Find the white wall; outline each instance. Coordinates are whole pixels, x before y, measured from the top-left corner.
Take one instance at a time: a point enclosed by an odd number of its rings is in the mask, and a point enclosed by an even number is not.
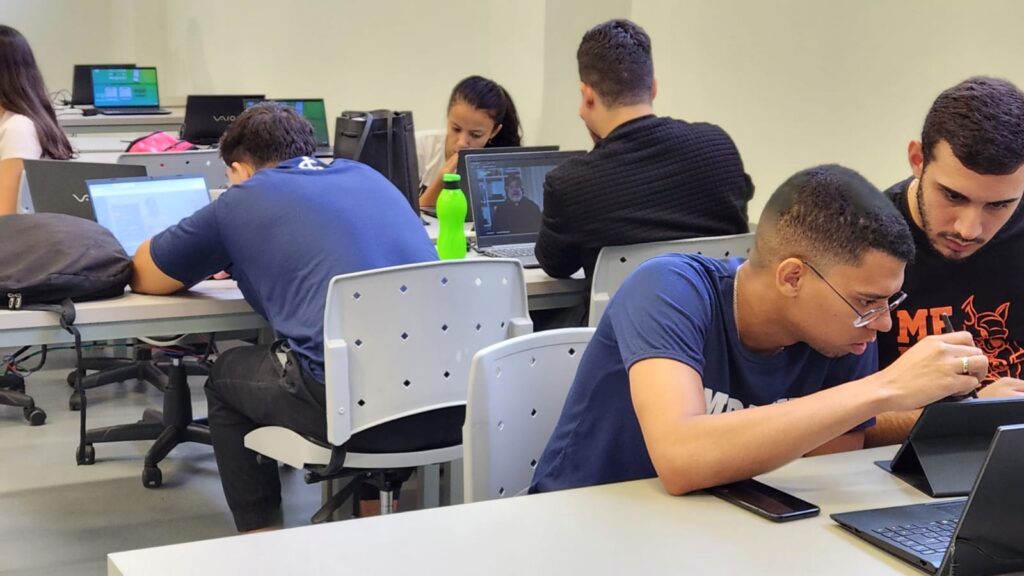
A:
[[[166,104],[182,103],[188,93],[262,92],[272,97],[325,97],[332,117],[342,110],[387,107],[413,110],[418,128],[442,128],[447,97],[455,81],[474,73],[494,78],[510,90],[523,118],[527,143],[589,148],[589,139],[577,116],[578,92],[575,51],[582,34],[592,25],[612,17],[631,17],[652,34],[659,93],[655,103],[658,114],[718,123],[732,134],[758,187],[750,217],[756,217],[770,193],[792,172],[814,164],[835,161],[857,169],[882,188],[906,175],[905,145],[918,134],[929,104],[941,90],[970,75],[982,73],[1004,76],[1024,86],[1024,70],[1018,62],[1024,46],[1019,24],[1024,18],[1024,4],[1015,0],[623,0],[214,0],[0,0],[0,22],[18,27],[31,41],[50,89],[69,88],[72,64],[126,60],[159,66],[162,96]]]

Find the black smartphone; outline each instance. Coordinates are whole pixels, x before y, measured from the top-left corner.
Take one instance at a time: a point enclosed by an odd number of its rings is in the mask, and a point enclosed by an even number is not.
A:
[[[706,490],[717,497],[739,506],[775,522],[784,522],[818,515],[820,511],[819,507],[792,495],[757,481],[751,479],[710,488]]]

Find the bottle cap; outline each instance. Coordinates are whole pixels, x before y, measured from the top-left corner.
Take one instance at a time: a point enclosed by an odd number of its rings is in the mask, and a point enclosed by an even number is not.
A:
[[[444,184],[444,188],[449,189],[458,189],[461,181],[461,176],[458,174],[448,173],[444,173],[442,179]]]

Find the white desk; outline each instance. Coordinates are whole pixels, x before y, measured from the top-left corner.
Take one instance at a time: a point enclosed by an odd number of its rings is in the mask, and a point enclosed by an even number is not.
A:
[[[828,518],[829,513],[924,501],[928,498],[871,464],[873,460],[892,456],[894,447],[799,460],[761,479],[822,507],[821,516],[778,525],[702,493],[679,498],[668,496],[655,479],[341,522],[119,553],[108,554],[109,576],[165,576],[190,575],[355,574],[443,573],[447,575],[590,574],[831,574],[923,574],[846,532]]]
[[[171,114],[161,115],[135,115],[107,116],[100,114],[86,117],[81,115],[74,109],[62,109],[58,111],[58,122],[68,136],[77,136],[83,134],[112,133],[134,133],[143,134],[155,131],[166,131],[177,134],[184,119],[184,107],[163,107],[171,111]]]

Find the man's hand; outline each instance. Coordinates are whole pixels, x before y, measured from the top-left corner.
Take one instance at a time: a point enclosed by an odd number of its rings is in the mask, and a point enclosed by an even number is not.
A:
[[[879,373],[883,378],[890,393],[889,403],[885,411],[898,411],[915,409],[949,396],[966,394],[976,389],[988,370],[988,360],[981,350],[974,346],[971,334],[967,332],[927,336],[909,349],[892,364]],[[963,373],[966,359],[967,373]]]
[[[1001,398],[1024,397],[1024,380],[1013,378],[1005,377],[997,380],[987,385],[978,391],[978,396],[986,398]]]

